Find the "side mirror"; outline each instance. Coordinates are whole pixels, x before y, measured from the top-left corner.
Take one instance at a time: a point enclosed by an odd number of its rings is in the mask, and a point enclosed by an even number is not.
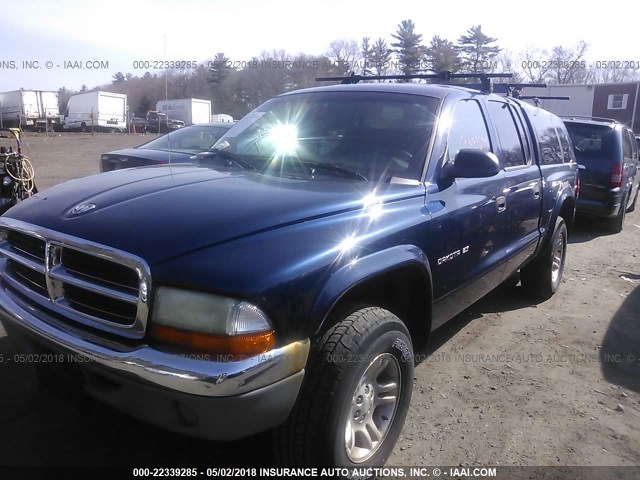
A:
[[[481,149],[465,148],[459,150],[455,157],[454,164],[448,163],[443,167],[443,175],[444,179],[451,180],[458,178],[483,178],[495,176],[500,172],[501,168],[500,163],[495,154]]]

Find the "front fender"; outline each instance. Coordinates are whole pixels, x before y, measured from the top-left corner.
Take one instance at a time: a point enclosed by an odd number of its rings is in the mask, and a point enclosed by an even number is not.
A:
[[[312,327],[316,334],[322,331],[326,326],[327,319],[334,308],[350,291],[364,282],[398,269],[408,266],[417,266],[423,274],[429,286],[429,304],[431,304],[432,292],[432,277],[430,265],[427,257],[421,249],[413,245],[398,245],[355,260],[343,266],[334,272],[318,294],[312,308],[310,318]]]

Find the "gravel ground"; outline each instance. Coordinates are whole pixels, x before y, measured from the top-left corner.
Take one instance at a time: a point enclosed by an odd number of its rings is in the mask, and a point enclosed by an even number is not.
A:
[[[596,222],[580,221],[570,241],[561,291],[544,303],[534,303],[517,288],[499,288],[436,332],[425,359],[416,369],[412,403],[402,435],[388,465],[436,465],[615,466],[640,465],[640,245],[640,213],[629,214],[623,233],[612,235]],[[201,464],[239,466],[274,464],[268,434],[229,444],[194,440],[148,426],[82,396],[58,397],[37,389],[32,365],[8,361],[18,350],[0,329],[0,388],[4,394],[0,396],[0,465],[180,465]],[[25,151],[34,164],[38,186],[41,190],[62,181],[97,173],[99,153],[144,143],[152,136],[69,134],[50,136],[32,134],[25,139]]]

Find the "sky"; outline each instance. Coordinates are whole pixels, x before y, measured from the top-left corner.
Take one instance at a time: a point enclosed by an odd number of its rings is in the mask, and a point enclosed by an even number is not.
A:
[[[589,45],[587,59],[592,62],[609,60],[640,61],[639,34],[640,2],[620,0],[610,9],[584,2],[548,0],[500,2],[496,0],[482,1],[429,2],[408,0],[378,1],[319,0],[315,1],[253,0],[137,0],[81,1],[0,0],[2,27],[0,31],[0,92],[22,88],[29,89],[56,90],[63,86],[76,91],[84,84],[90,88],[110,81],[117,71],[141,76],[147,69],[135,69],[136,61],[178,60],[203,62],[222,51],[233,60],[247,60],[265,51],[285,49],[288,53],[324,54],[333,40],[384,37],[390,44],[399,22],[412,18],[426,45],[434,34],[455,41],[471,26],[481,24],[485,33],[498,39],[498,45],[515,54],[528,48],[547,49],[557,45],[569,47],[584,39]]]

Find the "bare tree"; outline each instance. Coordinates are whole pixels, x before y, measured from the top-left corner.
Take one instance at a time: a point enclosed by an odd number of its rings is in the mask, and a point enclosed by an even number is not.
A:
[[[528,47],[518,60],[517,65],[527,81],[533,83],[544,83],[546,80],[549,72],[551,63],[549,61],[550,56],[547,50],[539,49],[533,49]]]
[[[331,75],[330,60],[324,56],[313,56],[305,54],[300,54],[292,59],[293,67],[290,72],[289,77],[289,83],[286,89],[295,89],[312,87],[317,85],[315,78]]]
[[[535,49],[527,48],[517,61],[517,67],[526,80],[535,83],[562,84],[581,83],[586,81],[587,73],[585,56],[588,46],[585,41],[580,41],[573,47],[555,46],[550,51],[542,49]]]
[[[193,88],[195,77],[195,73],[192,69],[188,69],[184,69],[172,70],[169,74],[168,87],[171,91],[172,95],[178,98],[187,98],[190,96],[194,96]]]
[[[125,81],[126,79],[126,77],[121,73],[123,72],[118,72],[112,76],[113,80],[111,81],[114,83],[121,83]]]
[[[508,51],[504,50],[498,54],[495,59],[496,63],[496,67],[494,68],[494,72],[499,73],[509,73],[513,75],[510,79],[505,79],[505,83],[523,83],[528,80],[523,73],[521,68],[519,68],[519,57]]]
[[[619,65],[614,62],[607,62],[607,65],[593,65],[587,69],[585,77],[586,83],[615,83],[640,81],[640,66],[635,68],[625,67],[624,64],[620,64],[624,68],[614,68]]]
[[[584,81],[585,67],[585,62],[584,57],[588,48],[587,42],[580,41],[574,48],[566,48],[562,46],[557,46],[552,49],[550,60],[551,67],[548,73],[548,79],[549,83],[564,84],[578,83]]]
[[[347,73],[355,70],[356,64],[360,58],[360,51],[357,42],[353,40],[343,40],[332,41],[326,56],[333,62],[334,73],[340,76],[346,75]]]

